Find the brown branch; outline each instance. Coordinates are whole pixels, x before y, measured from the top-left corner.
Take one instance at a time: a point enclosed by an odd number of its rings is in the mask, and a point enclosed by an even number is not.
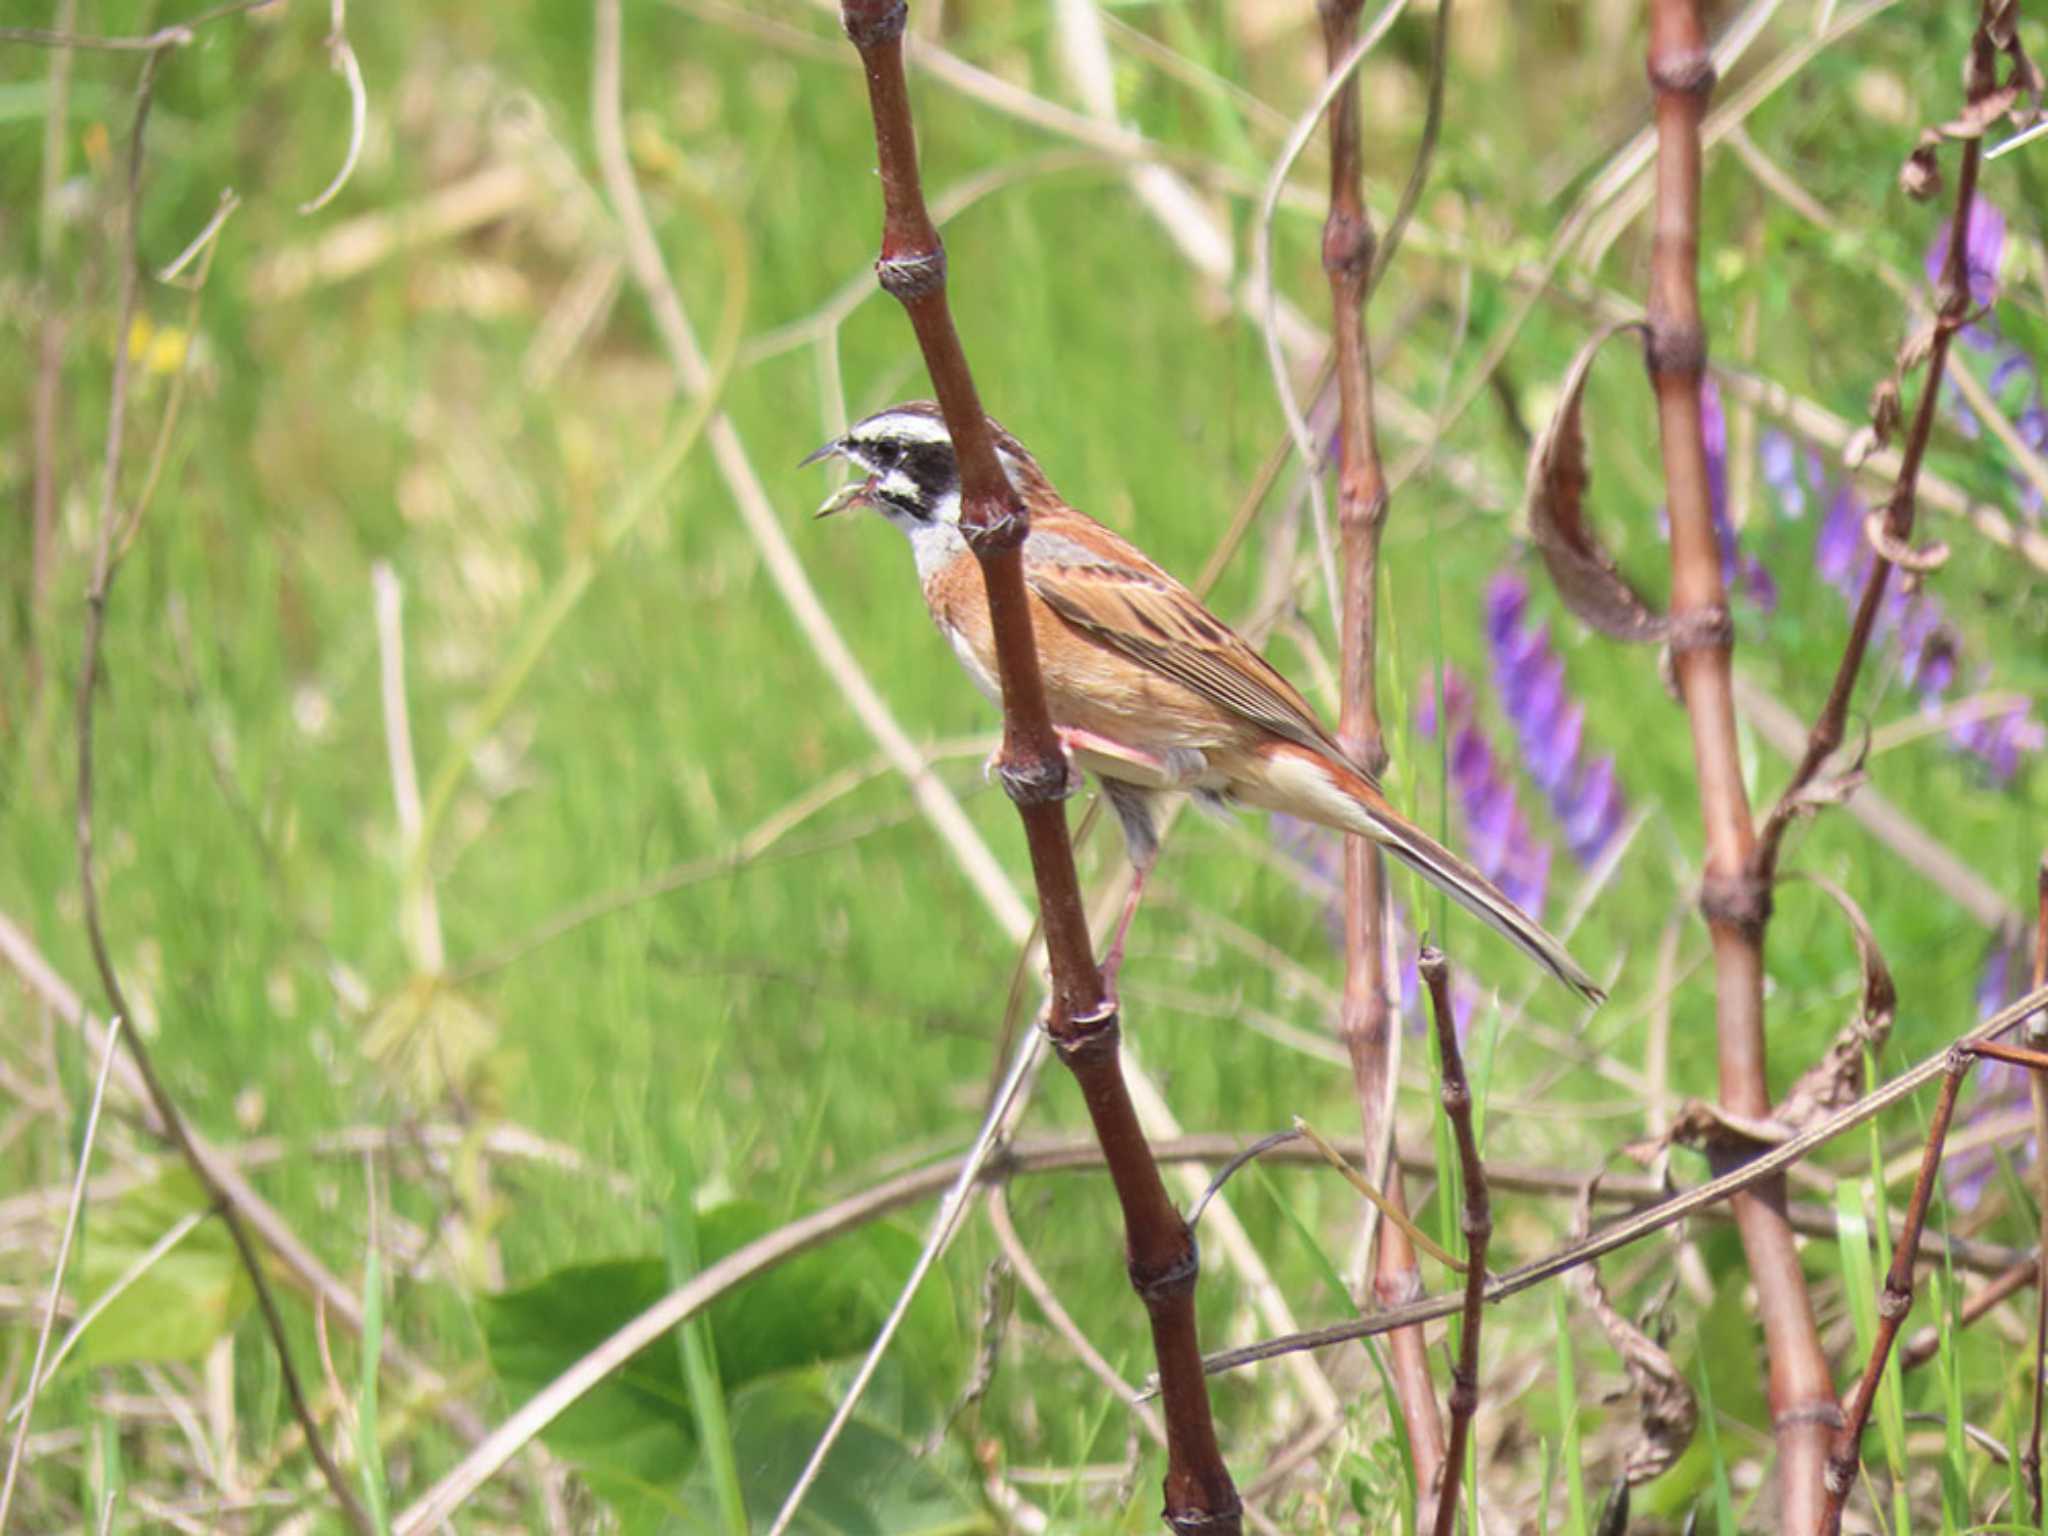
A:
[[[134,1019],[107,945],[99,906],[93,831],[95,702],[109,589],[117,567],[114,543],[128,401],[128,338],[133,326],[139,282],[138,225],[144,138],[159,66],[168,49],[190,39],[188,30],[173,27],[146,53],[138,84],[128,146],[128,163],[118,246],[120,284],[114,355],[101,497],[90,580],[76,710],[77,748],[76,833],[83,913],[92,955],[114,1016]],[[279,1362],[281,1378],[309,1449],[346,1523],[366,1536],[375,1528],[324,1442],[292,1359],[283,1319],[259,1256],[229,1193],[214,1176],[212,1162],[200,1152],[156,1070],[150,1051],[138,1030],[124,1031],[129,1052],[163,1129],[206,1188],[250,1280]]]
[[[1878,1327],[1869,1358],[1849,1401],[1845,1421],[1836,1435],[1825,1471],[1824,1536],[1838,1536],[1845,1504],[1859,1469],[1861,1440],[1892,1345],[1912,1305],[1912,1283],[1919,1236],[1931,1198],[1955,1102],[1969,1062],[1969,1054],[1959,1048],[1949,1053],[1943,1084],[1926,1141],[1921,1168],[1909,1201],[1906,1219],[1906,1240],[1895,1252],[1878,1298]]]
[[[2044,1402],[2043,1350],[2048,1347],[2048,1285],[2037,1285],[2031,1416],[2028,1444],[2020,1460],[2030,1497],[2033,1523],[2040,1525],[2043,1506],[2042,1449]],[[2029,1073],[2040,1227],[2035,1259],[2036,1270],[2048,1252],[2048,1074],[2036,1070]],[[2038,992],[2048,981],[2048,852],[2044,852],[2037,874],[2037,915],[2033,946],[2032,982]],[[2048,1016],[2035,1015],[2026,1022],[2027,1037],[2039,1046],[2048,1035]]]
[[[1492,1226],[1486,1171],[1480,1156],[1472,1123],[1472,1097],[1459,1050],[1448,984],[1448,966],[1443,952],[1432,945],[1422,949],[1418,969],[1428,988],[1441,1059],[1441,1100],[1457,1141],[1465,1200],[1461,1224],[1467,1240],[1466,1279],[1458,1354],[1449,1395],[1450,1430],[1434,1524],[1435,1536],[1452,1536],[1469,1434],[1478,1401],[1478,1346],[1487,1275],[1486,1262]]]
[[[1240,1528],[1240,1501],[1220,1454],[1202,1369],[1193,1297],[1200,1264],[1189,1231],[1165,1189],[1120,1072],[1118,1014],[1093,955],[1062,799],[1068,791],[1068,768],[1051,726],[1023,577],[1022,552],[1029,516],[996,460],[993,440],[946,300],[944,248],[923,200],[903,63],[904,0],[843,0],[841,22],[861,57],[867,81],[883,194],[883,231],[877,273],[882,286],[903,305],[921,349],[960,467],[963,506],[961,524],[985,581],[1003,696],[1004,734],[996,771],[1024,823],[1053,978],[1046,1029],[1081,1088],[1124,1212],[1130,1277],[1148,1312],[1163,1389],[1169,1443],[1164,1492],[1167,1522],[1175,1528],[1232,1531]]]
[[[1376,675],[1378,558],[1389,498],[1377,437],[1365,306],[1374,275],[1376,237],[1364,197],[1358,78],[1353,69],[1329,105],[1330,187],[1321,258],[1330,286],[1333,354],[1339,405],[1338,523],[1343,561],[1342,672],[1338,739],[1357,762],[1376,775],[1387,764]],[[1354,835],[1344,840],[1345,979],[1338,1030],[1350,1057],[1368,1153],[1366,1176],[1381,1183],[1392,1208],[1405,1211],[1406,1201],[1394,1145],[1392,1077],[1397,1046],[1384,923],[1388,895],[1385,859],[1375,842]],[[1424,1338],[1419,1329],[1399,1333],[1389,1340],[1390,1371],[1405,1422],[1416,1486],[1425,1502],[1442,1474],[1444,1439]],[[1373,1292],[1380,1306],[1400,1304],[1424,1293],[1414,1245],[1394,1223],[1382,1225],[1374,1266]],[[1328,71],[1339,70],[1356,50],[1363,0],[1317,0]]]
[[[1648,57],[1658,148],[1645,359],[1656,396],[1670,521],[1672,651],[1681,694],[1690,719],[1706,844],[1702,908],[1710,929],[1715,964],[1720,1095],[1725,1109],[1759,1119],[1770,1114],[1763,1014],[1763,941],[1770,887],[1750,869],[1755,833],[1741,771],[1731,679],[1732,637],[1712,516],[1700,400],[1706,345],[1698,294],[1701,122],[1715,78],[1698,0],[1651,0]],[[1755,1285],[1770,1365],[1770,1401],[1779,1457],[1781,1530],[1803,1536],[1817,1527],[1827,1440],[1838,1410],[1786,1210],[1783,1181],[1771,1178],[1737,1195],[1734,1211]]]
[[[1964,1300],[1958,1311],[1958,1324],[1966,1329],[2019,1291],[2035,1284],[2039,1268],[2038,1255],[2031,1253],[2006,1268]],[[1945,1321],[1925,1327],[1900,1349],[1900,1367],[1903,1372],[1918,1369],[1939,1352],[1945,1327]],[[1922,1258],[1927,1256],[1923,1234]]]

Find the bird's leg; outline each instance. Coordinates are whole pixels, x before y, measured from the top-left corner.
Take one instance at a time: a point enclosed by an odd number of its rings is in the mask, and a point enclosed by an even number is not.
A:
[[[1109,776],[1101,780],[1106,799],[1119,819],[1133,871],[1132,883],[1101,967],[1107,1000],[1115,1007],[1117,996],[1117,979],[1124,956],[1126,940],[1151,871],[1159,856],[1159,840],[1153,812],[1154,792],[1142,786]]]
[[[1113,1008],[1117,1003],[1117,980],[1124,957],[1126,941],[1152,867],[1151,862],[1133,865],[1133,877],[1112,940],[1105,953],[1100,967],[1106,996]]]

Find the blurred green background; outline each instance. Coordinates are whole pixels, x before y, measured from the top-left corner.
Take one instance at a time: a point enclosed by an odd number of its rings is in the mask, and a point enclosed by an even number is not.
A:
[[[679,392],[656,324],[623,256],[591,129],[593,25],[589,6],[354,6],[368,136],[350,179],[325,208],[300,214],[342,162],[350,100],[323,47],[329,10],[311,3],[219,21],[164,58],[146,141],[139,316],[118,334],[119,223],[136,54],[74,53],[63,115],[54,53],[0,46],[0,909],[98,1006],[82,924],[73,828],[74,697],[115,349],[132,358],[124,508],[181,393],[158,484],[114,586],[99,701],[97,833],[115,963],[193,1119],[222,1143],[283,1138],[259,1182],[350,1284],[361,1283],[375,1183],[386,1326],[495,1421],[552,1372],[534,1318],[624,1317],[700,1223],[714,1249],[971,1138],[991,1073],[1017,952],[817,661]],[[1609,0],[1580,7],[1464,0],[1453,21],[1444,128],[1413,228],[1370,312],[1398,490],[1385,544],[1390,789],[1421,820],[1469,843],[1472,829],[1412,711],[1431,668],[1448,663],[1475,701],[1532,837],[1552,843],[1548,920],[1585,901],[1575,944],[1614,1000],[1589,1020],[1473,924],[1420,909],[1479,987],[1488,1156],[1502,1162],[1592,1172],[1649,1119],[1715,1087],[1688,730],[1655,657],[1592,637],[1559,604],[1523,549],[1523,425],[1540,426],[1603,297],[1637,303],[1648,220],[1564,251],[1551,295],[1521,316],[1552,238],[1646,121],[1640,16]],[[914,9],[913,67],[928,187],[944,206],[952,299],[986,402],[1083,508],[1191,578],[1283,428],[1259,332],[1233,300],[1249,264],[1258,188],[1322,75],[1309,5],[995,3]],[[830,483],[792,466],[854,415],[927,390],[907,325],[867,278],[880,222],[866,105],[829,7],[706,1],[625,7],[624,129],[679,298],[703,346],[738,338],[719,404],[825,612],[1028,896],[1014,816],[982,782],[993,718],[924,617],[904,548],[872,519],[809,522]],[[1855,423],[1911,322],[1889,280],[1920,272],[1944,205],[1910,203],[1896,166],[1924,123],[1952,115],[1968,9],[1758,7],[1763,31],[1725,75],[1718,102],[1785,74],[1708,159],[1701,277],[1712,354]],[[1261,818],[1180,826],[1125,971],[1127,1036],[1189,1129],[1355,1131],[1349,1072],[1333,1048],[1331,991],[1342,979],[1323,898]],[[983,1273],[996,1252],[979,1220],[946,1261],[851,1463],[883,1470],[898,1496],[847,1492],[831,1529],[990,1529],[1021,1521],[997,1486],[1065,1529],[1146,1529],[1160,1462],[1027,1300],[1015,1304],[999,1369],[978,1403],[949,1420],[985,1335]],[[261,1529],[175,1435],[119,1395],[203,1395],[225,1370],[238,1476],[290,1452],[273,1366],[243,1299],[194,1345],[136,1321],[43,1399],[27,1529],[76,1527],[115,1443],[131,1490]],[[1925,718],[1895,644],[1880,644],[1858,695],[1874,786],[2011,906],[2030,905],[2048,805],[2037,745],[2002,782]],[[1935,1051],[1974,1017],[1999,932],[1845,812],[1796,833],[1789,864],[1830,875],[1864,905],[1902,995],[1888,1064]],[[457,1522],[720,1529],[703,1428],[668,1366],[624,1417],[554,1447],[588,1477],[519,1466]],[[1808,716],[1823,696],[1847,626],[1813,560],[1840,446],[1790,516],[1759,445],[1778,426],[1728,390],[1730,508],[1770,606],[1739,598],[1737,667]],[[1591,754],[1613,754],[1629,837],[1597,876],[1578,867],[1539,788],[1515,770],[1514,702],[1493,683],[1485,585],[1505,568],[1551,627]],[[757,1523],[905,1260],[921,1211],[817,1273],[849,1311],[793,1359],[755,1360],[738,1323],[714,1328]],[[2048,583],[2021,554],[1928,511],[1922,527],[1954,548],[1931,582],[1960,659],[1953,697],[2048,694]],[[1093,1175],[1022,1180],[1010,1193],[1027,1244],[1082,1326],[1129,1380],[1150,1367],[1104,1181]],[[1711,1224],[1672,1311],[1679,1365],[1710,1375],[1738,1501],[1768,1481],[1768,1415],[1737,1245]],[[12,1188],[60,1185],[96,1063],[33,997],[0,990],[1,1170]],[[1489,1334],[1481,1486],[1504,1520],[1572,1517],[1544,1468],[1566,1433],[1551,1398],[1492,1395],[1541,1373],[1557,1349],[1551,1297],[1519,1298]],[[1269,654],[1327,710],[1336,652],[1296,475],[1287,473],[1212,600],[1233,619],[1280,598]],[[1304,1322],[1345,1316],[1355,1197],[1336,1179],[1288,1170],[1233,1186],[1236,1214]],[[1855,949],[1833,908],[1809,887],[1780,896],[1768,956],[1773,1088],[1782,1088],[1854,1014]],[[1655,419],[1627,347],[1596,369],[1589,405],[1595,518],[1625,569],[1663,591]],[[1378,1380],[1354,1356],[1328,1365],[1346,1385],[1347,1422],[1262,1508],[1288,1528],[1386,1527],[1399,1505]],[[1135,194],[1126,164],[1075,127],[1089,118],[1072,59],[1096,26],[1117,116],[1159,149],[1235,262],[1229,283],[1194,270]],[[1406,15],[1363,69],[1369,197],[1384,222],[1418,145],[1434,12]],[[2039,210],[2047,149],[1987,167],[1983,192],[2005,211],[1996,314],[2000,346],[2038,360],[2047,328]],[[402,697],[431,820],[422,876],[398,824],[373,575],[381,565],[402,597]],[[1297,1384],[1276,1366],[1217,1382],[1231,1464],[1249,1482],[1304,1414]],[[1277,282],[1317,325],[1328,317],[1319,261],[1322,146],[1311,146],[1273,228]],[[1577,1329],[1584,1481],[1598,1496],[1629,1443],[1617,1359],[1590,1325]],[[2013,459],[1950,411],[1931,467],[2039,537]],[[396,1509],[460,1452],[417,1405],[386,1401],[383,1456]],[[2016,1362],[1991,1333],[1958,1339],[1971,1417],[2009,1438]],[[38,358],[58,325],[49,564],[32,557]],[[1264,1332],[1248,1280],[1212,1246],[1201,1295],[1205,1342]],[[1569,1201],[1497,1197],[1496,1268],[1554,1246]],[[2003,1177],[1948,1211],[1952,1230],[2023,1243],[2027,1196]],[[1810,1273],[1831,1348],[1857,1359],[1833,1243],[1810,1246]],[[203,292],[154,280],[233,189]],[[170,7],[81,1],[78,32],[131,35],[178,18]],[[47,1284],[54,1224],[18,1229],[5,1278],[29,1298]],[[1982,1514],[2006,1475],[1971,1455],[1928,1507]],[[1704,1451],[1638,1499],[1674,1521],[1709,1484]],[[1410,1043],[1404,1144],[1435,1136],[1425,1047]],[[1026,1126],[1054,1133],[1086,1124],[1064,1074],[1048,1074]],[[1957,350],[2021,419],[2040,378]],[[1612,1261],[1623,1309],[1658,1285],[1670,1248]],[[1761,737],[1745,737],[1752,798],[1768,805],[1788,765]],[[322,1138],[388,1127],[376,1179]],[[802,809],[767,859],[719,861],[776,818]],[[629,1470],[605,1458],[652,1420],[674,1434]],[[538,1137],[581,1161],[506,1155],[493,1133]],[[1910,1154],[1918,1111],[1885,1121],[1884,1154]],[[4,1313],[10,1350],[32,1342],[33,1307]],[[1113,873],[1116,840],[1093,838],[1084,875]],[[274,1484],[310,1497],[301,1457]]]

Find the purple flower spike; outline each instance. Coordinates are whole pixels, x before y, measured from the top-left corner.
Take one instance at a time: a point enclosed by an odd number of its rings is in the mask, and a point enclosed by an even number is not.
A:
[[[1618,833],[1627,813],[1611,756],[1588,764],[1584,757],[1585,709],[1569,696],[1563,662],[1553,648],[1548,627],[1527,622],[1529,586],[1517,573],[1503,570],[1489,582],[1485,595],[1486,626],[1495,688],[1514,727],[1522,759],[1532,780],[1542,789],[1564,831],[1572,857],[1585,866],[1597,861]]]
[[[1518,803],[1513,782],[1475,717],[1470,687],[1459,674],[1447,669],[1440,709],[1432,685],[1426,682],[1416,709],[1417,727],[1427,738],[1449,731],[1449,776],[1467,824],[1467,852],[1474,865],[1526,911],[1540,915],[1547,890],[1551,849],[1535,837]]]

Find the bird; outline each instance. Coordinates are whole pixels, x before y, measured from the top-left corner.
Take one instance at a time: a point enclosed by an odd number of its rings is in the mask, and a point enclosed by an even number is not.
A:
[[[1159,854],[1157,803],[1166,792],[1189,793],[1204,809],[1262,808],[1370,839],[1504,936],[1588,1002],[1600,1003],[1605,993],[1564,947],[1478,870],[1394,809],[1373,774],[1336,740],[1301,694],[1264,657],[1138,547],[1067,502],[1019,440],[990,419],[996,457],[1029,517],[1021,559],[1049,712],[1071,767],[1093,773],[1120,824],[1135,878],[1104,967],[1113,982],[1140,895]],[[985,583],[961,525],[961,481],[952,439],[936,404],[913,400],[871,414],[803,459],[803,466],[843,458],[855,474],[817,509],[819,519],[865,505],[906,535],[929,614],[978,690],[1000,707],[1001,690]]]

